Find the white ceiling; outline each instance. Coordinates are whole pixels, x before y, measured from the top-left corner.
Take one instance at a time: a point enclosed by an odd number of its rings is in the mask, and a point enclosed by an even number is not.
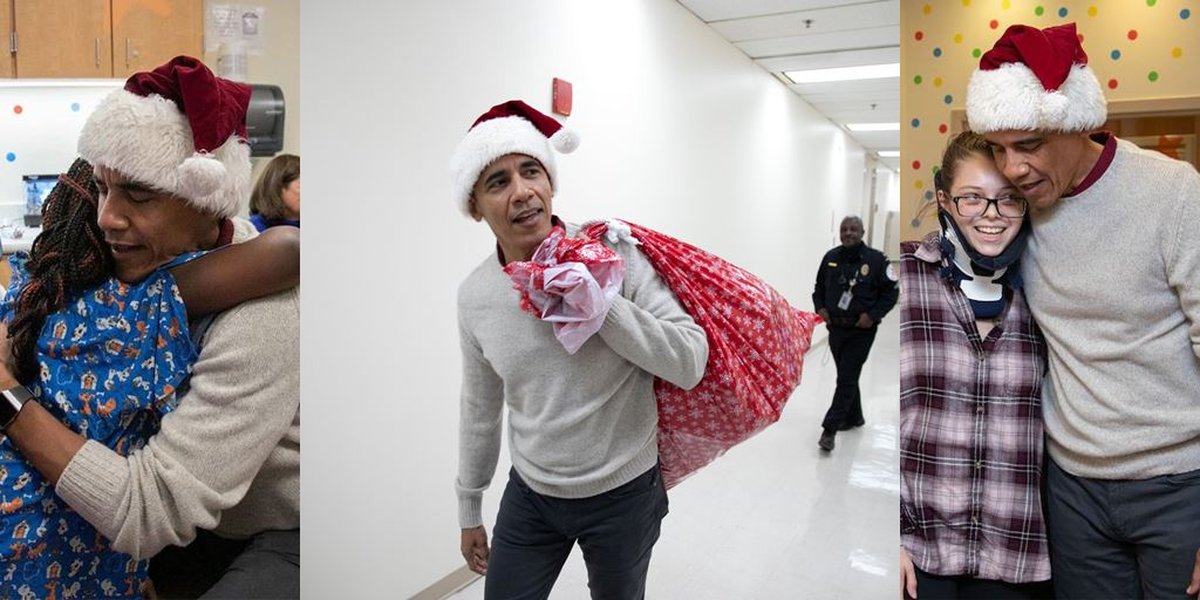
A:
[[[676,0],[833,122],[844,127],[845,123],[899,122],[899,78],[816,84],[793,84],[782,74],[785,70],[853,66],[899,61],[899,0]],[[899,132],[847,132],[870,152],[899,149]],[[899,158],[883,158],[881,162],[898,170]]]

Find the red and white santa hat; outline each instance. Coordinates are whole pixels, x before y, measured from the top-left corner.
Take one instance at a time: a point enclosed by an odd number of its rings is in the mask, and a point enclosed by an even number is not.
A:
[[[575,150],[580,142],[577,134],[554,119],[536,110],[519,100],[511,100],[493,107],[477,119],[454,151],[450,164],[454,200],[462,213],[469,216],[470,197],[476,181],[484,169],[497,159],[512,153],[524,154],[540,160],[554,186],[557,179],[553,148],[565,154]]]
[[[199,60],[186,56],[179,56],[151,71],[135,73],[127,81],[123,89],[114,91],[104,98],[85,123],[78,142],[78,154],[93,165],[110,168],[138,182],[182,198],[198,209],[222,217],[236,215],[250,194],[251,168],[245,123],[251,92],[250,86],[217,77]]]
[[[1087,132],[1100,127],[1106,120],[1106,100],[1077,35],[1074,22],[1042,29],[1021,25],[1010,26],[992,48],[981,57],[979,68],[972,75],[968,85],[966,105],[970,129],[980,133],[1007,130],[1036,130],[1062,132]]]

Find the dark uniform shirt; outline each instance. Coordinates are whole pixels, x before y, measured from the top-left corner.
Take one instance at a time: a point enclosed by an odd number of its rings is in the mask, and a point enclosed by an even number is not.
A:
[[[895,306],[898,296],[898,290],[895,278],[889,271],[887,257],[882,252],[861,244],[850,248],[839,246],[830,250],[823,258],[817,274],[813,298],[815,310],[827,309],[831,326],[854,327],[860,314],[866,312],[876,325]],[[840,299],[847,290],[852,294],[846,309],[839,308]]]

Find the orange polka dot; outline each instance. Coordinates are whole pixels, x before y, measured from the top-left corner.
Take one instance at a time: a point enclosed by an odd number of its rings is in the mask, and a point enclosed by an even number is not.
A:
[[[1128,39],[1132,41],[1136,40],[1138,36],[1138,34],[1137,30],[1130,30],[1127,34]]]
[[[23,112],[23,107],[20,105],[15,105],[12,111],[16,114],[22,114]]]

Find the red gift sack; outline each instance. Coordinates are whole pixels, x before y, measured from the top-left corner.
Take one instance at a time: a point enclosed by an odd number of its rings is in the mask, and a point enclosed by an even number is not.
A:
[[[627,224],[644,255],[690,315],[706,332],[710,351],[704,377],[696,387],[687,391],[658,378],[654,383],[659,417],[658,445],[666,488],[672,487],[731,448],[777,421],[790,395],[800,383],[804,356],[810,347],[814,327],[822,321],[818,315],[791,307],[782,295],[758,277],[710,253],[659,232],[618,220],[615,229]],[[581,234],[599,240],[609,231],[609,223],[595,222],[584,225]]]

